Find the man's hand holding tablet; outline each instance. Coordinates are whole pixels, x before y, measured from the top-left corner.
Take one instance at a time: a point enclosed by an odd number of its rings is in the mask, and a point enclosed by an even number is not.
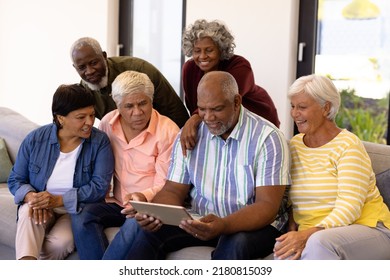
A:
[[[171,205],[146,202],[135,201],[131,200],[129,202],[139,214],[146,214],[155,218],[159,220],[163,224],[179,226],[182,220],[199,219],[201,217],[196,214],[189,213],[189,210],[182,206]]]

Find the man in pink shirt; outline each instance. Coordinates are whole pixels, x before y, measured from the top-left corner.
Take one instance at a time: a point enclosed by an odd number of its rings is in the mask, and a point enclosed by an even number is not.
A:
[[[133,218],[136,213],[128,202],[129,200],[150,201],[165,183],[170,160],[172,146],[180,128],[169,118],[158,113],[152,106],[154,90],[153,84],[146,74],[133,71],[126,71],[117,76],[112,85],[112,97],[116,104],[118,109],[110,112],[100,121],[99,128],[107,133],[110,139],[115,159],[115,167],[112,192],[107,194],[106,203],[91,204],[82,211],[72,224],[76,248],[81,259],[101,259],[108,245],[108,241],[104,232],[104,228],[121,226],[127,218]]]

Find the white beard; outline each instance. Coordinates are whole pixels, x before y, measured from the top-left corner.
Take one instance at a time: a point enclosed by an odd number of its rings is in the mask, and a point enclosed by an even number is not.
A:
[[[84,80],[83,80],[90,90],[91,89],[92,91],[96,91],[101,89],[102,88],[106,87],[108,83],[108,75],[106,74],[99,83],[100,84],[93,84],[88,82]]]
[[[98,85],[90,83],[85,80],[82,80],[85,82],[89,89],[93,90],[91,91],[96,91],[101,89],[102,88],[106,87],[108,83],[108,64],[106,60],[105,62],[105,66],[106,70],[105,71],[105,75],[99,83]]]

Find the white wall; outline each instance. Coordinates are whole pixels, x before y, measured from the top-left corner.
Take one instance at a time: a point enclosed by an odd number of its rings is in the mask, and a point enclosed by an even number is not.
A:
[[[187,24],[192,23],[197,19],[203,18],[209,20],[219,19],[225,22],[234,36],[236,45],[235,53],[243,56],[247,58],[251,64],[255,75],[255,80],[257,84],[265,88],[272,97],[277,108],[281,124],[281,129],[289,139],[292,135],[293,129],[293,123],[289,114],[290,104],[286,97],[288,88],[295,78],[296,72],[296,51],[298,32],[298,22],[299,0],[205,0],[187,0],[187,16],[186,20]]]
[[[118,34],[117,13],[119,0],[0,0],[0,106],[7,106],[19,112],[39,124],[51,123],[51,103],[53,93],[60,84],[67,83],[75,83],[81,81],[73,67],[70,57],[69,50],[73,42],[80,37],[89,36],[96,38],[109,53],[115,52],[115,43],[107,43],[117,41]]]
[[[23,114],[39,124],[51,123],[51,99],[55,90],[60,84],[79,82],[79,78],[71,63],[69,49],[74,40],[83,36],[90,36],[96,38],[109,55],[114,55],[116,51],[118,28],[118,0],[0,0],[0,106],[7,106]],[[228,25],[236,39],[236,53],[246,57],[251,63],[254,70],[256,82],[268,91],[276,104],[281,122],[281,128],[288,138],[292,135],[292,122],[289,116],[289,106],[286,96],[287,88],[295,78],[298,13],[298,0],[187,0],[187,22],[190,23],[199,18],[222,20]]]

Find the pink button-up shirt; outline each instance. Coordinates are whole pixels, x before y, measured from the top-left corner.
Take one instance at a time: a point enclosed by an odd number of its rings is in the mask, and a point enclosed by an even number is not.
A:
[[[124,135],[120,122],[120,115],[117,109],[107,114],[101,121],[98,128],[105,131],[110,139],[114,154],[115,160],[114,182],[113,193],[115,199],[121,204],[126,202],[125,197],[128,193],[139,192],[143,193],[149,202],[162,187],[165,183],[170,161],[171,152],[174,141],[179,131],[179,127],[169,118],[159,114],[155,109],[153,109],[148,127],[128,143]]]

